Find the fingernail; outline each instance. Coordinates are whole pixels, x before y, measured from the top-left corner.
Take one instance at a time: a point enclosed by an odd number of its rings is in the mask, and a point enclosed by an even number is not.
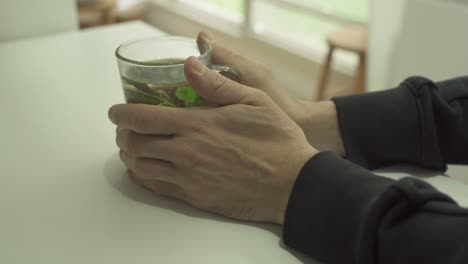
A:
[[[192,59],[191,68],[192,72],[193,72],[200,75],[203,71],[205,66],[197,59],[193,57]]]
[[[114,111],[114,106],[110,107],[110,108],[108,112],[108,118],[112,121],[113,121]]]
[[[212,33],[206,30],[203,30],[202,32],[202,36],[205,41],[209,43],[215,42],[214,41],[214,36],[211,34]]]

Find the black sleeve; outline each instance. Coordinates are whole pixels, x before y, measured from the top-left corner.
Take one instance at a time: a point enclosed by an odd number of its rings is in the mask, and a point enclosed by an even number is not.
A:
[[[415,178],[406,178],[396,181],[375,175],[357,164],[371,169],[402,162],[416,164],[437,169],[445,169],[447,163],[468,163],[468,76],[436,84],[422,77],[414,77],[405,81],[397,88],[380,92],[344,97],[334,99],[337,108],[340,127],[346,154],[346,160],[333,153],[319,153],[309,160],[302,169],[291,192],[283,226],[283,237],[285,244],[312,256],[326,264],[412,264],[416,263],[433,264],[468,264],[468,210],[461,208],[448,196],[439,192],[428,184]]]
[[[449,197],[439,192],[427,183],[415,178],[406,178],[396,181],[375,175],[367,170],[332,153],[322,152],[310,159],[304,166],[297,179],[290,196],[283,227],[283,239],[286,245],[308,254],[325,264],[413,264],[417,263],[432,264],[468,264],[468,210],[461,208]]]
[[[468,76],[458,78],[436,83],[422,77],[413,77],[406,80],[396,88],[378,92],[334,98],[347,159],[369,169],[373,169],[398,163],[410,163],[434,169],[446,170],[446,163],[468,163]]]

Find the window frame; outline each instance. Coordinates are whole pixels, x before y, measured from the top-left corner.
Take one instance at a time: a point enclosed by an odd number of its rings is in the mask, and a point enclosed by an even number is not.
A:
[[[168,8],[173,12],[204,25],[206,25],[229,35],[240,38],[245,37],[251,38],[304,58],[317,62],[321,62],[327,50],[327,44],[321,38],[314,42],[310,43],[306,46],[295,42],[285,41],[281,37],[281,33],[275,34],[272,31],[265,34],[255,32],[253,21],[253,5],[255,1],[264,2],[282,8],[309,15],[317,16],[341,23],[346,24],[351,24],[368,25],[368,22],[363,22],[334,14],[324,9],[306,6],[286,0],[242,0],[244,3],[243,18],[238,21],[231,19],[227,19],[224,13],[219,14],[205,10],[194,4],[188,2],[177,0],[152,0],[155,4]],[[337,69],[347,74],[352,74],[354,68],[357,62],[356,56],[347,52],[342,51],[338,51],[334,58],[337,63]]]
[[[334,14],[333,12],[329,11],[324,8],[307,6],[286,0],[242,0],[244,8],[243,13],[243,19],[239,19],[239,21],[235,21],[235,19],[230,19],[209,11],[201,9],[199,4],[194,4],[190,3],[185,0],[174,0],[176,1],[171,1],[172,5],[176,5],[180,8],[188,8],[203,12],[203,14],[227,21],[232,25],[233,24],[242,28],[247,32],[254,33],[254,25],[252,24],[253,18],[253,5],[255,1],[261,2],[265,2],[276,7],[288,9],[288,10],[310,15],[321,17],[338,23],[347,24],[367,25],[368,23]],[[227,12],[223,12],[224,16]]]
[[[243,0],[245,6],[249,6],[248,10],[250,11],[252,6],[255,1],[263,2],[293,11],[303,13],[309,15],[317,16],[331,20],[339,23],[348,24],[353,24],[366,25],[368,23],[357,20],[341,16],[327,10],[323,8],[317,7],[312,7],[303,5],[293,2],[286,0]],[[251,13],[243,13],[247,20],[251,21]]]

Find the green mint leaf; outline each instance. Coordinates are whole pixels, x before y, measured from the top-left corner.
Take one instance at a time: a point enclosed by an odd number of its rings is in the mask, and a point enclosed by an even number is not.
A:
[[[177,98],[185,102],[189,102],[194,100],[195,99],[197,95],[193,88],[189,86],[181,86],[176,89],[176,93],[175,94]]]
[[[198,95],[192,87],[188,86],[181,86],[183,87],[178,87],[175,94],[178,99],[184,102],[184,105],[187,107],[201,106],[205,103],[204,102],[203,98]]]
[[[202,97],[197,95],[197,98],[193,101],[191,103],[189,107],[200,107],[206,105],[206,101]]]

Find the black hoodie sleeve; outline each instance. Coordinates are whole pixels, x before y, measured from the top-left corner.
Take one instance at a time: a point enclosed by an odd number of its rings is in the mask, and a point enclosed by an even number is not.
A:
[[[410,163],[434,169],[446,170],[446,163],[468,164],[468,76],[458,78],[436,83],[422,77],[413,77],[406,80],[396,88],[378,92],[342,97],[334,98],[346,153],[347,159],[369,169],[373,169],[398,163]]]
[[[395,264],[434,263],[454,264],[468,263],[468,210],[459,207],[450,197],[441,193],[425,182],[414,178],[406,178],[396,181],[375,175],[362,167],[375,168],[402,162],[411,163],[437,169],[445,169],[447,162],[468,163],[468,78],[464,77],[435,84],[427,79],[416,77],[406,80],[397,88],[381,92],[344,97],[334,99],[337,109],[348,161],[332,153],[323,152],[316,155],[304,165],[291,192],[283,228],[283,237],[285,244],[312,256],[326,264],[350,263],[363,264]]]

